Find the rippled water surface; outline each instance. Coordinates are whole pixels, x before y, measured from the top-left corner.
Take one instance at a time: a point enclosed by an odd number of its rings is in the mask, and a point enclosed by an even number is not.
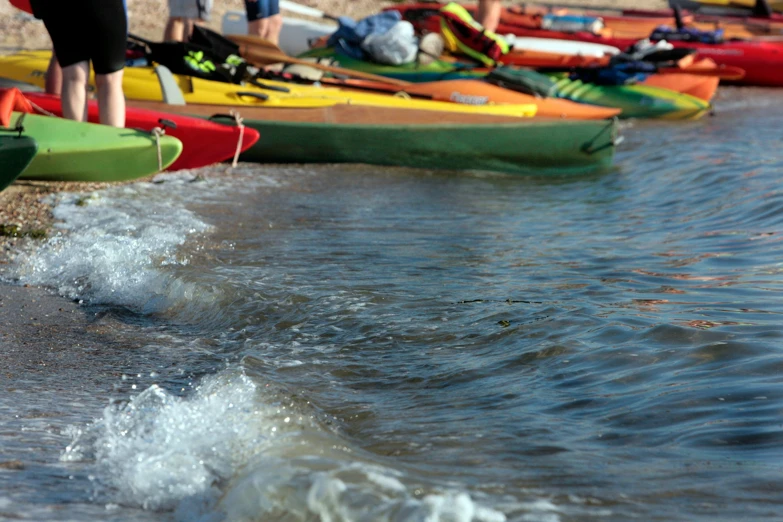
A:
[[[783,385],[783,303],[781,94],[772,90],[724,89],[714,116],[695,122],[628,122],[613,171],[589,178],[551,180],[360,166],[278,167],[245,165],[231,175],[193,182],[181,175],[82,196],[64,196],[56,209],[66,231],[13,266],[13,281],[43,287],[75,301],[92,326],[64,337],[71,345],[87,339],[99,348],[63,385],[56,369],[14,383],[17,396],[0,398],[3,457],[8,460],[25,451],[34,465],[22,471],[0,470],[0,518],[99,520],[417,521],[774,520],[783,516]],[[55,411],[35,420],[42,401]]]

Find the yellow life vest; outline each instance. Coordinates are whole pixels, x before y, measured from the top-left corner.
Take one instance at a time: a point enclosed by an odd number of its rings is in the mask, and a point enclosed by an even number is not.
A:
[[[467,10],[459,4],[452,2],[440,9],[440,22],[441,32],[445,41],[445,46],[449,51],[466,55],[488,66],[494,66],[502,56],[509,52],[509,45],[504,39],[495,33],[484,29],[479,23],[475,21]]]

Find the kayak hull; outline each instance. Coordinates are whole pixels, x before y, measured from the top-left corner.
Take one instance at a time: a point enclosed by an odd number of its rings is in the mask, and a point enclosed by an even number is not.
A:
[[[255,129],[241,129],[233,125],[220,124],[199,119],[165,112],[128,108],[126,110],[126,127],[149,132],[156,128],[162,128],[166,135],[175,137],[183,143],[183,153],[166,170],[172,171],[197,168],[232,159],[239,147],[240,152],[249,149],[260,137]],[[60,97],[39,93],[25,93],[25,97],[46,112],[62,116]],[[99,112],[97,102],[90,100],[88,104],[88,122],[99,123]]]
[[[741,22],[755,25],[759,25],[763,27],[768,26],[775,28],[783,27],[783,15],[779,13],[772,13],[772,17],[766,17],[753,15],[751,10],[743,9],[738,10],[726,9],[714,9],[683,11],[683,15],[691,16],[695,20],[705,22]],[[657,10],[649,9],[624,9],[623,14],[634,16],[656,17],[661,16],[674,16],[673,9],[661,9]]]
[[[644,85],[599,86],[553,74],[551,79],[555,80],[559,96],[572,101],[622,109],[621,118],[651,118],[672,120],[697,119],[706,114],[710,109],[710,104],[704,100],[685,94],[675,92],[668,89]]]
[[[687,74],[658,74],[648,76],[642,83],[643,85],[672,90],[680,93],[687,94],[696,98],[709,102],[714,98],[720,83],[720,78],[716,76],[702,76]]]
[[[585,146],[599,136],[600,132],[571,129],[571,137],[553,140],[547,126],[526,126],[510,123],[493,125],[452,126],[437,124],[412,127],[383,125],[330,125],[269,120],[247,120],[248,124],[272,137],[255,148],[248,158],[281,163],[354,163],[434,169],[490,171],[529,176],[576,175],[608,167],[612,160],[598,152],[596,159],[588,158],[588,154],[579,150],[578,145]],[[611,137],[610,123],[603,123],[604,134]]]
[[[405,92],[414,95],[430,97],[436,100],[479,105],[492,104],[517,104],[534,103],[538,108],[535,118],[586,119],[606,119],[619,116],[621,110],[607,107],[602,107],[555,98],[541,98],[499,87],[477,79],[447,80],[414,84],[404,88]],[[401,87],[367,80],[358,80],[322,79],[322,83],[336,84],[345,89],[364,89],[383,90],[391,93],[400,91]]]
[[[38,144],[34,139],[26,136],[19,136],[3,133],[0,137],[0,192],[6,188],[18,178],[29,165],[38,152]]]
[[[145,132],[74,121],[55,117],[26,114],[23,121],[24,134],[35,139],[39,145],[38,153],[19,178],[24,179],[55,181],[81,181],[98,182],[127,181],[154,174],[172,164],[182,151],[182,142],[171,136],[160,136],[160,147],[157,146],[155,137]],[[21,114],[13,112],[15,119]],[[160,150],[160,164],[157,156]]]
[[[328,108],[308,109],[275,109],[255,108],[244,112],[245,123],[259,131],[265,137],[241,156],[244,161],[271,163],[354,163],[434,169],[490,171],[529,176],[556,176],[579,175],[600,171],[612,165],[617,129],[616,120],[584,120],[578,121],[536,120],[453,113],[438,115],[428,111],[374,108],[351,105],[336,105]],[[220,107],[201,106],[180,106],[172,109],[207,118]]]

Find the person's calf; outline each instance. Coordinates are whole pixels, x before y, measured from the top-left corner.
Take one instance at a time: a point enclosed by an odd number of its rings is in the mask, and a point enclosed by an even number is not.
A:
[[[283,20],[281,15],[277,14],[270,16],[267,20],[267,29],[266,33],[265,38],[276,45],[278,45],[279,41],[279,36],[281,32],[283,24]]]
[[[125,127],[125,101],[122,84],[123,80],[123,69],[115,72],[107,74],[96,74],[96,84],[98,91],[99,114],[101,123],[107,125],[118,127]]]
[[[86,121],[87,105],[87,84],[89,80],[90,64],[86,61],[70,65],[62,68],[62,93],[61,100],[63,116],[76,121]]]
[[[268,28],[268,19],[259,19],[257,20],[252,20],[248,22],[248,34],[252,36],[263,38],[267,38]]]
[[[167,22],[164,32],[163,41],[184,41],[185,37],[185,33],[187,26],[187,21],[185,18],[177,17],[170,17]]]

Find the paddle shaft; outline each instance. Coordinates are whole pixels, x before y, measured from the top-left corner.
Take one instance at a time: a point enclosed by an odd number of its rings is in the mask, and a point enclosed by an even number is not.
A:
[[[388,87],[380,86],[357,85],[343,82],[338,79],[323,78],[319,81],[325,85],[330,85],[347,89],[362,91],[392,94],[401,93],[412,98],[428,100],[435,100],[435,96],[428,94],[411,92],[404,90],[395,89],[387,83]]]

